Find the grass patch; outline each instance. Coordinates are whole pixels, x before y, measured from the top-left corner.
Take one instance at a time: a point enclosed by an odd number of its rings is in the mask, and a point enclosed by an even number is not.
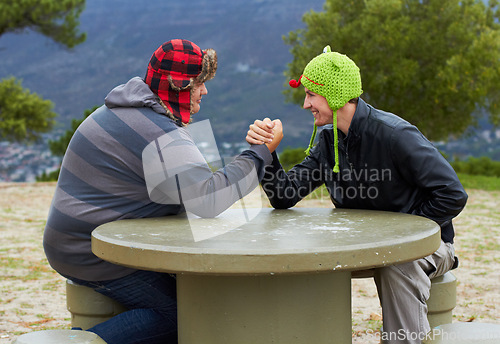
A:
[[[7,269],[11,269],[15,270],[19,269],[24,268],[26,264],[25,260],[21,258],[7,257],[0,257],[0,264],[5,270]]]
[[[477,175],[473,175],[458,173],[458,176],[461,182],[465,189],[476,189],[490,191],[496,191],[500,190],[500,178],[498,177],[487,176]]]

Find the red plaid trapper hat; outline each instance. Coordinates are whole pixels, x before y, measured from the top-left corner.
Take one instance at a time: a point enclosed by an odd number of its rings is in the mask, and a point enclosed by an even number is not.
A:
[[[173,116],[180,119],[184,123],[189,123],[191,112],[191,90],[195,82],[202,83],[214,78],[217,67],[217,56],[213,49],[202,50],[195,44],[187,40],[175,39],[164,43],[154,52],[148,65],[145,81],[153,92],[157,94],[164,103]]]

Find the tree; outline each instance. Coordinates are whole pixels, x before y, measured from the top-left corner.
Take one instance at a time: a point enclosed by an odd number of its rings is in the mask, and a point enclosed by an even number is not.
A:
[[[302,16],[307,28],[291,32],[284,39],[290,46],[294,58],[285,72],[286,77],[297,79],[301,74],[307,62],[322,51],[324,46],[330,45],[332,50],[348,55],[360,68],[364,92],[362,98],[378,108],[398,114],[417,126],[429,138],[434,140],[447,139],[450,135],[461,135],[469,125],[475,125],[485,109],[494,125],[500,124],[500,44],[500,12],[497,0],[490,0],[488,4],[477,0],[327,0],[322,12],[311,11]],[[303,92],[286,89],[287,99],[302,105]]]
[[[5,139],[10,141],[27,142],[32,142],[38,139],[41,133],[51,131],[53,119],[56,115],[52,110],[54,104],[49,100],[44,100],[37,95],[32,93],[28,90],[22,88],[21,83],[14,78],[3,79],[0,83],[0,135]]]
[[[0,36],[6,33],[13,32],[19,32],[29,29],[39,33],[68,48],[72,48],[77,45],[85,41],[86,37],[85,33],[80,33],[78,29],[79,25],[79,17],[85,6],[85,0],[5,0],[0,3]]]
[[[61,45],[69,49],[83,42],[86,38],[85,34],[78,32],[79,23],[78,18],[84,7],[86,0],[9,0],[0,2],[0,36],[10,32],[17,33],[29,29],[41,33]],[[56,114],[52,111],[53,103],[22,88],[21,82],[12,77],[0,81],[0,138],[14,142],[25,142],[29,143],[38,140],[42,134],[51,131],[55,123],[54,118]]]
[[[294,148],[286,147],[279,155],[279,160],[283,168],[287,171],[297,164],[303,161],[306,156],[305,149],[307,149],[303,147],[299,148]]]

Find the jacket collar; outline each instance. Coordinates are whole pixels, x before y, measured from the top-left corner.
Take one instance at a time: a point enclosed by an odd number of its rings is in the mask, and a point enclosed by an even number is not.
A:
[[[124,84],[116,87],[108,93],[105,99],[105,104],[108,108],[129,107],[133,107],[137,108],[142,107],[150,107],[156,112],[162,114],[166,114],[165,110],[158,101],[158,96],[152,92],[148,85],[139,77],[134,77]]]
[[[349,128],[348,133],[346,140],[349,144],[353,144],[359,140],[361,133],[361,128],[363,124],[368,117],[370,112],[369,106],[363,99],[359,98],[357,106]]]

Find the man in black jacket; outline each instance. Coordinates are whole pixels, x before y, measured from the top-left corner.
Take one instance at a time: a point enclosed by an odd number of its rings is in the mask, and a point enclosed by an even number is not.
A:
[[[453,246],[454,233],[452,219],[458,215],[466,204],[467,196],[454,170],[438,151],[420,132],[416,127],[397,116],[374,108],[358,97],[362,94],[359,70],[353,61],[344,55],[333,52],[327,46],[324,52],[309,62],[299,80],[289,82],[293,88],[304,84],[305,92],[304,108],[311,111],[315,119],[313,135],[307,157],[286,173],[280,165],[277,154],[273,153],[273,163],[266,168],[266,175],[261,184],[274,208],[290,208],[316,188],[325,184],[335,207],[391,211],[419,215],[433,220],[441,226],[441,247],[432,255],[412,262],[375,269],[374,274],[383,313],[383,338],[389,343],[420,343],[430,329],[427,317],[426,301],[430,291],[430,278],[442,275],[457,264]],[[251,124],[246,140],[252,144],[264,143],[274,150],[280,139],[274,138],[273,131],[282,136],[282,121],[266,119]],[[312,147],[317,127],[323,127],[317,145]]]

